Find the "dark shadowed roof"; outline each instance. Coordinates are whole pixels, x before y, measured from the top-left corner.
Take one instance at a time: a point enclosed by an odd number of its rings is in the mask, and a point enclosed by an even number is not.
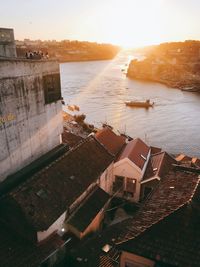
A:
[[[39,231],[48,229],[67,209],[92,183],[96,182],[97,179],[109,165],[112,162],[113,158],[101,144],[100,144],[91,136],[47,167],[35,175],[29,180],[8,194],[8,198],[12,198],[20,207],[28,221]]]
[[[81,248],[79,248],[77,252],[82,258],[87,257],[93,252],[94,254],[92,260],[96,264],[95,266],[104,266],[100,264],[100,257],[104,255],[110,258],[111,256],[110,252],[106,253],[102,252],[102,247],[106,244],[111,245],[113,249],[117,245],[122,244],[139,236],[143,233],[169,216],[178,210],[191,201],[197,188],[199,183],[199,179],[197,174],[178,171],[172,171],[161,180],[158,186],[154,191],[150,198],[145,202],[141,208],[133,217],[119,223],[115,225],[109,227],[97,237],[88,241],[87,242],[87,247],[83,242]],[[199,198],[195,201],[199,201]],[[92,266],[91,264],[86,266]]]
[[[180,209],[157,224],[153,225],[152,227],[142,234],[134,239],[131,240],[124,243],[120,246],[120,250],[124,250],[144,257],[160,261],[174,266],[187,267],[199,267],[200,259],[200,238],[199,240],[200,232],[200,215],[199,211],[195,210],[191,205],[186,205]]]
[[[119,158],[119,160],[121,160],[125,158],[127,158],[129,159],[134,163],[142,170],[144,165],[146,161],[145,158],[147,158],[150,147],[147,146],[141,139],[137,138],[129,142],[124,149]]]
[[[144,180],[146,180],[152,177],[156,176],[161,178],[166,174],[174,167],[171,165],[176,163],[176,160],[169,155],[168,153],[164,152],[159,152],[159,153],[152,155],[151,156],[148,163],[143,179]]]
[[[162,151],[162,149],[157,147],[151,146],[150,145],[151,151],[151,155],[156,154]]]
[[[24,240],[19,237],[14,235],[11,231],[4,227],[4,225],[0,224],[0,267],[35,267],[40,266],[40,264],[60,247],[61,247],[64,242],[61,239],[57,234],[48,239],[45,243],[39,246],[34,245]]]
[[[101,187],[96,186],[94,190],[80,207],[75,214],[71,217],[67,223],[71,225],[75,228],[80,232],[84,232],[100,211],[105,205],[108,201],[110,197],[109,196],[105,191],[100,188]]]
[[[102,144],[103,144],[108,151],[112,154],[115,155],[121,150],[124,145],[126,141],[126,138],[123,136],[116,135],[109,127],[104,127],[103,129],[98,131],[95,135],[96,139]]]
[[[193,173],[186,173],[179,171],[170,171],[160,182],[158,187],[154,191],[151,197],[136,214],[133,218],[123,222],[118,226],[122,227],[122,232],[118,236],[115,243],[121,243],[133,238],[134,238],[154,224],[158,222],[181,207],[187,203],[191,200],[199,182],[198,175]]]

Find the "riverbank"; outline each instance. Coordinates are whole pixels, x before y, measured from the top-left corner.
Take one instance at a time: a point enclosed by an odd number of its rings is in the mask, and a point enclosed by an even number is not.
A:
[[[113,55],[112,57],[98,58],[77,58],[63,59],[59,59],[59,63],[78,62],[76,63],[81,62],[86,62],[97,61],[101,61],[112,60],[113,59]]]
[[[167,62],[161,61],[156,62],[151,59],[147,58],[142,61],[132,60],[129,65],[127,73],[127,77],[134,79],[146,81],[157,82],[168,86],[186,91],[193,92],[200,92],[200,75],[192,72],[192,69],[188,68],[191,66],[186,66],[182,64],[171,64]]]

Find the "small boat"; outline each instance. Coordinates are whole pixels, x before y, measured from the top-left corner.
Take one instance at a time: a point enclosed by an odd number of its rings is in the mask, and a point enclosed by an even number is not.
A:
[[[146,108],[153,107],[154,103],[153,101],[152,104],[148,98],[146,101],[127,101],[124,103],[128,106],[133,107],[142,107]]]

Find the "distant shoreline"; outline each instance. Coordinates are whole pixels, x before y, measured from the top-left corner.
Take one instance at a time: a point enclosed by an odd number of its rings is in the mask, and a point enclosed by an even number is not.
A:
[[[98,61],[105,61],[112,60],[114,57],[107,59],[81,59],[67,60],[59,60],[59,63],[63,63],[78,62],[83,62]]]

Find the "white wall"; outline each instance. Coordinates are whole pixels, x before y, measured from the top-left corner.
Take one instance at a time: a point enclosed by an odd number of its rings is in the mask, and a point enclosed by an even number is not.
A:
[[[114,170],[113,172],[114,176],[122,176],[126,178],[129,178],[136,179],[136,191],[132,200],[136,202],[139,201],[140,193],[140,186],[141,188],[140,182],[142,177],[142,173],[140,169],[133,163],[128,159],[126,158],[124,159],[119,161],[114,164]]]
[[[53,61],[7,60],[0,61],[0,181],[2,181],[10,174],[15,172],[49,151],[60,144],[60,136],[63,130],[62,117],[62,108],[61,101],[45,105],[42,76],[45,74],[52,74],[59,73],[59,66],[57,62]]]
[[[54,232],[62,231],[60,230],[63,228],[63,224],[65,219],[66,213],[64,212],[58,219],[58,220],[51,225],[46,231],[43,231],[37,232],[37,238],[38,242],[40,242],[48,237]]]

